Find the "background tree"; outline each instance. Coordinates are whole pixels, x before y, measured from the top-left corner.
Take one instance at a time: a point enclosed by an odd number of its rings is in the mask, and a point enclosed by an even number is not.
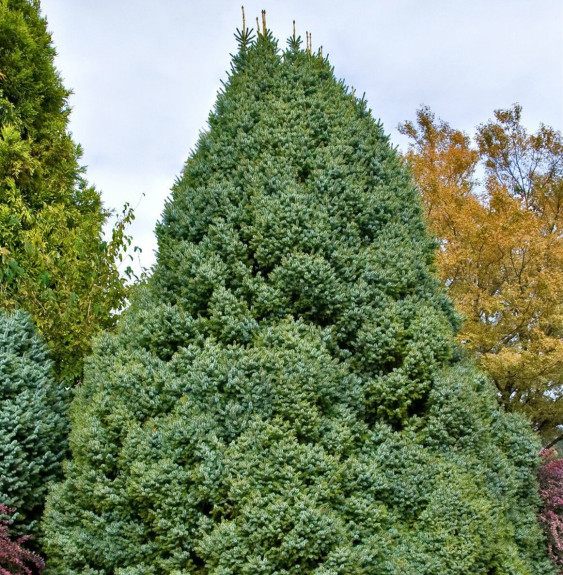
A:
[[[407,158],[421,191],[430,228],[441,242],[437,263],[439,273],[457,307],[465,319],[457,338],[467,349],[476,354],[479,363],[492,378],[497,387],[499,400],[507,409],[526,413],[547,442],[558,437],[563,423],[563,142],[559,132],[542,125],[535,134],[528,134],[521,122],[521,108],[515,104],[511,109],[495,111],[495,119],[478,127],[473,144],[469,137],[436,118],[428,108],[419,109],[416,123],[407,122],[400,129],[412,139]]]
[[[115,264],[115,258],[120,257],[129,240],[124,233],[124,228],[133,215],[126,207],[122,218],[117,221],[110,243],[103,240],[102,228],[110,213],[102,206],[99,193],[85,182],[79,162],[81,151],[68,134],[68,95],[54,66],[55,52],[44,20],[39,13],[39,3],[29,0],[0,0],[0,302],[9,308],[20,307],[27,310],[50,346],[58,375],[68,380],[81,374],[83,356],[90,350],[92,335],[113,323],[112,311],[122,306],[126,291]]]
[[[500,412],[489,383],[469,366],[453,362],[456,316],[432,272],[434,245],[424,226],[417,191],[381,127],[342,82],[336,81],[328,61],[293,37],[283,54],[265,27],[253,42],[244,26],[232,72],[199,143],[172,192],[158,231],[158,263],[146,289],[136,295],[117,332],[100,340],[72,406],[71,458],[64,481],[51,493],[45,525],[52,574],[140,575],[148,573],[334,575],[536,574],[552,572],[536,517],[538,500],[535,476],[539,447],[521,417]]]
[[[44,506],[48,484],[62,476],[61,462],[67,450],[68,427],[64,391],[54,380],[52,362],[48,359],[46,347],[37,334],[29,315],[24,312],[7,313],[0,310],[0,500],[2,504],[17,510],[11,529],[18,535],[30,534],[36,540],[39,534],[39,525]]]

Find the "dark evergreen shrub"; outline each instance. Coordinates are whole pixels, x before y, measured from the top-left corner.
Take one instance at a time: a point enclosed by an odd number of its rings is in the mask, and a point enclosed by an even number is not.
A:
[[[379,123],[335,76],[327,59],[303,49],[294,37],[283,53],[268,32],[251,42],[245,30],[228,80],[196,149],[177,182],[158,229],[158,264],[147,288],[136,296],[117,333],[100,339],[72,408],[72,454],[65,481],[52,493],[47,514],[48,549],[52,574],[365,575],[517,575],[551,573],[536,516],[538,500],[535,478],[539,448],[523,419],[498,411],[490,384],[471,367],[452,360],[456,314],[439,288],[432,269],[435,245],[425,230],[415,187]]]
[[[16,534],[38,536],[40,520],[49,483],[62,477],[61,461],[66,452],[68,427],[66,415],[66,402],[63,397],[64,390],[54,382],[52,370],[52,363],[48,357],[46,347],[38,335],[29,315],[21,311],[10,313],[0,310],[0,505],[17,509],[10,529]]]

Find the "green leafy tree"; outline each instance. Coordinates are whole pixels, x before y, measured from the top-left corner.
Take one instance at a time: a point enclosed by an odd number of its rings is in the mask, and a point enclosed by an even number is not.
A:
[[[38,335],[29,315],[24,312],[7,313],[0,310],[0,504],[17,510],[11,530],[20,535],[38,535],[41,516],[49,483],[62,477],[61,461],[67,450],[68,421],[66,415],[65,391],[55,383],[52,361],[48,357],[47,348]]]
[[[69,111],[67,101],[68,95],[54,66],[55,51],[36,2],[29,0],[0,0],[0,301],[8,308],[20,307],[30,312],[39,330],[51,347],[58,375],[68,380],[81,374],[83,357],[89,351],[93,335],[114,322],[111,312],[122,305],[126,291],[115,264],[115,257],[121,257],[129,240],[123,231],[133,215],[127,208],[115,227],[112,240],[108,243],[103,239],[102,228],[110,214],[102,205],[99,193],[85,182],[79,162],[81,151],[67,132]]]
[[[336,81],[328,61],[294,36],[283,53],[265,27],[255,40],[244,27],[231,73],[195,151],[186,164],[158,227],[158,263],[146,289],[137,293],[117,332],[100,339],[72,406],[71,458],[64,481],[50,495],[45,518],[51,574],[139,575],[148,573],[333,575],[552,574],[536,517],[538,446],[521,417],[498,411],[492,386],[470,366],[457,361],[452,335],[458,319],[433,274],[434,243],[426,233],[417,191],[382,128],[342,82]]]

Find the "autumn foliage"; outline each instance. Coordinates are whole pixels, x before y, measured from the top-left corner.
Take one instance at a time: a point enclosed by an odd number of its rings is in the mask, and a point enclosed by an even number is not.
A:
[[[542,124],[535,134],[529,134],[522,125],[520,105],[506,110],[497,110],[493,120],[479,126],[474,139],[436,118],[428,108],[419,109],[416,123],[408,122],[399,128],[411,138],[411,145],[407,157],[421,191],[430,227],[441,243],[437,261],[438,271],[457,307],[466,319],[457,338],[469,350],[477,355],[480,364],[495,382],[501,403],[511,410],[523,412],[530,416],[536,429],[548,441],[558,434],[557,426],[563,423],[563,403],[560,390],[563,378],[563,239],[561,232],[563,213],[563,141],[560,133]]]
[[[11,521],[5,517],[11,514],[14,510],[3,505],[0,505],[0,516],[3,517],[0,521],[0,575],[32,575],[41,572],[45,565],[43,559],[35,553],[27,549],[23,546],[30,536],[24,536],[14,539],[11,536],[10,529]]]

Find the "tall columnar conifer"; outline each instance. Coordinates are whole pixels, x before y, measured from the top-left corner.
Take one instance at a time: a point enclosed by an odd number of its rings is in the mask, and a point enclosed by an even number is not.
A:
[[[124,283],[115,265],[115,256],[121,256],[128,239],[124,234],[124,225],[133,216],[128,210],[116,225],[111,242],[104,241],[102,228],[110,214],[102,205],[99,193],[85,182],[79,162],[81,151],[68,132],[68,92],[54,66],[55,53],[45,19],[40,14],[38,0],[0,0],[0,306],[11,308],[23,308],[33,316],[34,322],[50,347],[58,376],[70,380],[81,374],[83,356],[90,351],[92,336],[115,321],[111,311],[122,306],[125,295]]]
[[[535,473],[538,447],[521,417],[498,411],[490,384],[471,367],[455,361],[453,334],[458,318],[437,285],[432,266],[435,247],[424,226],[415,188],[379,123],[374,121],[363,100],[355,99],[322,56],[302,49],[294,36],[284,52],[265,28],[254,40],[244,28],[228,80],[198,144],[178,180],[158,228],[158,262],[147,289],[137,295],[116,334],[101,338],[72,407],[71,459],[65,480],[52,494],[45,521],[52,574],[126,575],[163,574],[467,575],[551,573],[538,526]]]

